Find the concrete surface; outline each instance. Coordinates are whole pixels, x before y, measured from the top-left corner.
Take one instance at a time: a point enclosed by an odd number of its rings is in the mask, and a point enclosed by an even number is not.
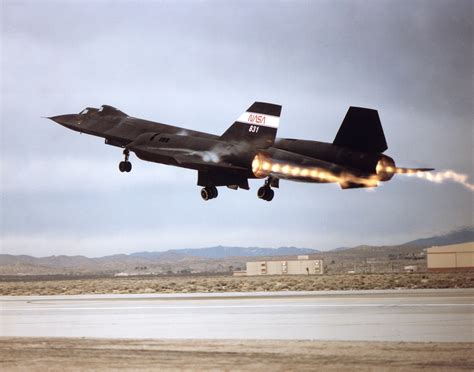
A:
[[[21,337],[75,337],[177,339],[247,339],[405,341],[474,342],[474,289],[450,290],[422,290],[327,292],[279,293],[241,293],[170,295],[121,295],[0,297],[0,336]]]

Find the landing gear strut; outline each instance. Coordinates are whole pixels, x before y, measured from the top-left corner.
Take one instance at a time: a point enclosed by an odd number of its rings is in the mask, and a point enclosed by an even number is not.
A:
[[[258,198],[259,198],[266,201],[270,201],[272,200],[274,196],[274,192],[271,187],[272,183],[272,182],[271,178],[268,178],[265,182],[264,186],[260,187],[258,190],[257,194]]]
[[[130,161],[127,159],[129,159],[130,151],[127,149],[126,148],[123,152],[124,156],[125,156],[125,160],[120,162],[119,164],[119,168],[120,172],[130,172],[132,169],[132,165]]]
[[[216,187],[214,186],[209,186],[201,189],[201,196],[205,201],[216,198],[218,195],[218,191]]]

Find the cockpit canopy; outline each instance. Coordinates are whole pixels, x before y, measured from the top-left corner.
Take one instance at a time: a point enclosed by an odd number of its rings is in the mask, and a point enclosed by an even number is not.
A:
[[[119,110],[114,107],[107,105],[102,105],[99,109],[95,108],[89,107],[86,108],[79,113],[79,115],[88,115],[92,113],[97,113],[98,115],[105,116],[128,116],[123,112]]]
[[[101,115],[108,115],[123,116],[127,116],[125,113],[112,106],[107,105],[103,105],[99,108],[98,113]]]
[[[81,115],[86,115],[92,112],[93,111],[97,111],[97,109],[92,108],[88,107],[84,109],[78,114]]]

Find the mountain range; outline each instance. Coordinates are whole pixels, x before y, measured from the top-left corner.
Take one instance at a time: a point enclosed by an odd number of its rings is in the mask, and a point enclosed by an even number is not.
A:
[[[464,227],[466,228],[457,229],[445,234],[432,237],[424,238],[411,241],[403,244],[405,246],[424,248],[435,246],[439,246],[455,244],[459,244],[474,241],[474,227]]]
[[[150,258],[158,258],[172,254],[197,257],[211,259],[215,259],[231,257],[250,257],[273,256],[300,255],[312,254],[320,252],[319,250],[307,248],[286,247],[274,248],[246,247],[239,247],[217,246],[216,247],[189,249],[175,249],[162,252],[139,252],[130,254],[131,257]]]
[[[375,257],[402,256],[412,254],[418,254],[426,247],[454,244],[474,241],[474,227],[456,229],[446,234],[414,240],[403,244],[391,246],[369,246],[365,245],[349,248],[339,248],[322,252],[315,249],[291,247],[270,248],[250,247],[229,247],[221,246],[193,249],[175,249],[162,252],[138,252],[130,254],[120,254],[95,258],[90,258],[83,256],[63,256],[35,257],[24,255],[16,255],[0,254],[0,275],[39,275],[62,274],[111,274],[124,271],[128,272],[148,274],[152,273],[159,274],[174,272],[229,272],[231,267],[245,267],[245,262],[257,257],[270,259],[276,256],[292,258],[298,255],[308,255],[315,256],[332,261],[341,259],[345,260]]]

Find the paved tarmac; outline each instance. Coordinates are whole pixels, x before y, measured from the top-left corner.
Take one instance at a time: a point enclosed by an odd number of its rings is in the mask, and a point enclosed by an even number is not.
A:
[[[474,342],[474,289],[439,290],[353,291],[246,293],[163,295],[95,295],[73,296],[0,296],[0,336],[55,337],[133,338],[170,339],[255,339],[403,341]]]

